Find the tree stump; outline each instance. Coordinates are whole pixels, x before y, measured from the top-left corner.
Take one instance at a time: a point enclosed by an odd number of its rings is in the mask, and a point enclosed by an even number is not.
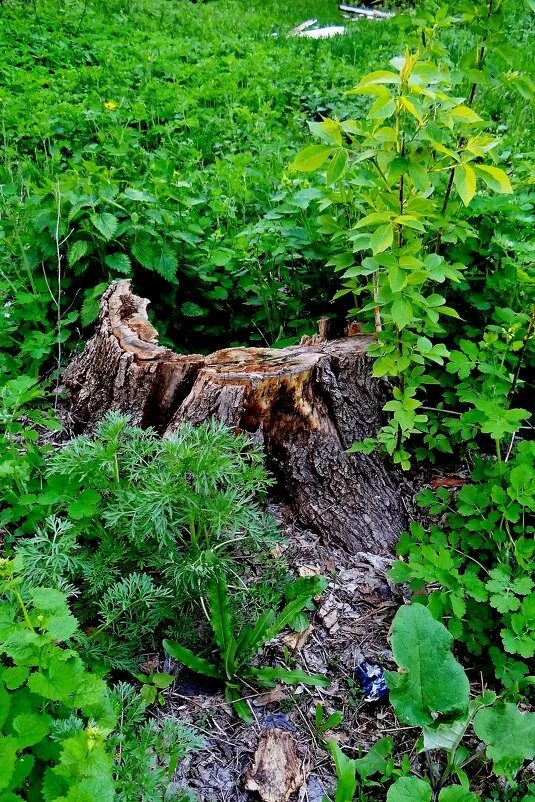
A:
[[[385,385],[372,378],[366,350],[373,339],[369,334],[326,340],[327,325],[322,325],[323,332],[299,345],[281,349],[263,348],[227,348],[208,355],[178,355],[158,344],[158,335],[145,314],[148,301],[132,294],[128,280],[113,283],[103,295],[97,331],[86,347],[65,370],[63,381],[72,401],[71,413],[78,431],[90,428],[110,409],[127,412],[138,426],[152,426],[167,437],[186,420],[197,425],[213,417],[235,430],[249,433],[252,439],[264,447],[269,468],[278,479],[279,488],[303,524],[354,549],[388,554],[405,524],[398,481],[386,469],[379,455],[347,454],[350,444],[376,433],[381,424],[381,411],[385,398]]]

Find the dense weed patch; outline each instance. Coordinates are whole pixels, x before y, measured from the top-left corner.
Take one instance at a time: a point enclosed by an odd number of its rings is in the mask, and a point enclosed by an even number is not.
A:
[[[218,681],[240,717],[252,719],[243,688],[278,682],[323,686],[329,679],[284,665],[262,666],[257,652],[286,627],[302,632],[325,584],[321,577],[293,579],[271,550],[277,533],[264,503],[271,483],[258,450],[220,427],[184,428],[166,442],[111,413],[91,436],[77,437],[61,449],[40,443],[40,434],[60,429],[50,396],[71,349],[80,347],[97,315],[100,293],[115,278],[132,277],[137,291],[151,296],[164,341],[183,351],[208,351],[223,344],[294,343],[321,313],[357,318],[364,330],[377,331],[373,372],[393,385],[385,425],[376,439],[355,444],[354,451],[379,448],[403,469],[435,466],[438,475],[464,467],[463,489],[426,490],[420,500],[431,517],[402,536],[391,576],[420,594],[395,616],[391,642],[397,671],[386,676],[398,721],[417,729],[426,764],[396,755],[392,738],[384,738],[365,756],[353,761],[331,740],[338,802],[358,800],[476,802],[484,765],[493,801],[533,802],[533,788],[522,766],[535,755],[535,714],[526,711],[534,681],[534,453],[530,415],[534,354],[533,235],[533,70],[525,55],[534,47],[532,2],[468,0],[443,8],[430,0],[384,23],[362,21],[346,36],[322,42],[288,38],[288,29],[311,16],[332,23],[334,4],[322,0],[261,4],[242,0],[68,3],[2,4],[0,136],[0,523],[5,553],[0,563],[0,799],[75,802],[184,800],[189,794],[172,783],[178,762],[202,740],[178,721],[154,716],[173,677],[164,673],[139,673],[142,653],[162,646],[181,663]],[[494,689],[470,699],[468,676],[451,651],[456,639]],[[320,709],[315,726],[322,736],[341,716]]]

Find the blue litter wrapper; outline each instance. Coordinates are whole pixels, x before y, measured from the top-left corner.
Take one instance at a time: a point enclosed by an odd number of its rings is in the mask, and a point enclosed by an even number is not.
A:
[[[364,699],[369,702],[378,701],[384,698],[388,695],[388,688],[386,684],[384,669],[380,666],[364,660],[356,666],[354,674],[356,678],[359,682],[364,692]]]

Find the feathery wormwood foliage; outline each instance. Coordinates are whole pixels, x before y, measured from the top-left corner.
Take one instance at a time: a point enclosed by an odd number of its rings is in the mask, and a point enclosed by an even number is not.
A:
[[[92,802],[112,802],[115,798],[111,751],[105,740],[115,725],[115,717],[104,681],[86,668],[80,657],[68,644],[77,633],[78,623],[68,610],[65,595],[52,588],[26,588],[23,597],[17,557],[15,561],[0,560],[1,600],[0,607],[0,795],[7,802],[23,799],[45,799],[49,802],[65,802],[82,799]]]
[[[398,718],[402,723],[421,728],[420,749],[426,756],[424,776],[416,776],[407,757],[397,766],[393,756],[393,738],[382,738],[364,757],[354,760],[347,758],[335,741],[330,741],[329,747],[334,760],[337,777],[335,802],[350,802],[369,799],[365,789],[377,786],[379,777],[383,786],[388,786],[386,802],[477,802],[482,798],[469,789],[476,779],[469,776],[476,755],[461,743],[472,729],[486,747],[486,756],[496,777],[504,778],[519,801],[529,802],[532,797],[527,786],[528,779],[519,774],[524,764],[535,756],[535,712],[522,713],[514,704],[504,702],[489,690],[471,701],[468,677],[451,652],[453,638],[446,628],[434,619],[429,609],[419,604],[400,607],[393,621],[391,635],[392,652],[399,671],[386,674],[391,702]]]
[[[314,675],[300,669],[289,670],[283,667],[257,667],[250,663],[260,648],[275,637],[287,626],[292,624],[297,616],[305,609],[312,599],[323,591],[327,584],[323,577],[303,577],[292,583],[293,597],[278,614],[274,609],[265,610],[254,623],[243,625],[240,632],[236,632],[232,617],[227,584],[224,578],[210,581],[207,588],[208,606],[208,616],[217,649],[217,664],[194,654],[191,650],[176,642],[165,640],[164,647],[169,654],[192,670],[210,677],[224,681],[226,699],[244,721],[253,722],[254,717],[244,696],[241,685],[259,685],[263,687],[273,687],[277,681],[289,684],[308,684],[322,687],[330,683],[324,675]]]
[[[36,500],[46,518],[33,536],[16,541],[17,553],[23,556],[27,583],[53,582],[64,591],[82,595],[72,603],[83,624],[98,626],[88,641],[94,654],[100,649],[114,665],[129,661],[139,648],[153,642],[157,628],[172,621],[178,630],[186,599],[198,597],[207,580],[224,572],[233,573],[233,556],[257,549],[275,536],[275,525],[259,504],[270,483],[263,464],[263,455],[244,437],[236,437],[216,423],[196,428],[185,424],[171,437],[163,440],[152,431],[129,426],[126,417],[110,412],[98,427],[93,437],[76,437],[49,460],[46,483]]]
[[[373,319],[378,343],[369,350],[374,359],[374,376],[391,378],[394,398],[384,406],[391,418],[376,439],[355,444],[353,451],[368,451],[379,445],[404,468],[409,468],[411,458],[426,459],[461,448],[474,465],[471,484],[454,498],[445,490],[423,496],[423,503],[444,518],[429,531],[414,523],[399,545],[400,561],[392,575],[416,588],[432,585],[429,603],[436,614],[446,617],[452,634],[478,654],[491,655],[497,675],[514,696],[531,683],[526,662],[535,655],[533,578],[535,490],[533,479],[534,446],[519,440],[529,412],[518,403],[529,396],[524,381],[525,364],[534,365],[535,309],[532,252],[533,217],[526,169],[518,159],[516,182],[520,192],[506,215],[504,201],[483,195],[482,188],[509,195],[513,188],[504,170],[489,161],[500,140],[473,107],[486,107],[488,90],[515,91],[532,100],[534,87],[528,76],[509,71],[498,60],[512,58],[503,41],[510,23],[507,2],[470,2],[448,8],[430,5],[401,24],[415,29],[421,50],[390,60],[394,70],[379,70],[364,76],[353,92],[374,97],[366,119],[326,120],[309,124],[323,144],[310,145],[295,158],[294,170],[312,171],[327,163],[321,224],[345,250],[330,261],[343,274],[344,287],[339,294],[367,300],[352,311]],[[441,37],[462,21],[466,46],[454,62]],[[446,300],[452,299],[466,317],[466,323]]]

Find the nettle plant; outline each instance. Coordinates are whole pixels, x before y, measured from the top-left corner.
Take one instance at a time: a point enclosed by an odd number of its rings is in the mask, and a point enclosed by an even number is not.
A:
[[[425,431],[428,420],[417,392],[437,381],[428,368],[443,364],[450,353],[442,339],[445,331],[442,318],[459,318],[458,313],[447,304],[448,285],[461,283],[463,264],[449,262],[441,252],[443,244],[461,243],[476,233],[459,214],[455,193],[467,207],[474,197],[478,184],[500,193],[512,193],[511,183],[505,172],[488,161],[499,140],[485,131],[485,122],[470,106],[470,98],[455,95],[450,71],[429,61],[421,61],[418,52],[391,59],[392,70],[382,70],[366,74],[350,93],[370,95],[374,98],[365,120],[325,120],[309,124],[311,129],[324,142],[306,147],[296,158],[292,168],[306,173],[326,166],[327,188],[319,223],[345,249],[330,261],[342,273],[343,287],[337,295],[352,294],[359,304],[350,313],[371,315],[378,340],[368,351],[375,360],[373,372],[376,377],[386,377],[395,383],[393,398],[385,406],[391,418],[375,438],[354,445],[355,450],[370,451],[379,444],[406,470],[410,465],[410,453],[403,444],[412,435]]]

